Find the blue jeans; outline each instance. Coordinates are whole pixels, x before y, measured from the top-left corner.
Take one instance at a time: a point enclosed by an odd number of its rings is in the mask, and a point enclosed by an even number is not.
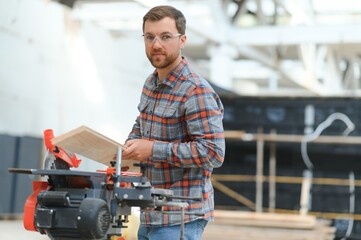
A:
[[[141,224],[138,230],[138,240],[180,240],[180,225],[169,226],[163,227],[147,227]],[[196,220],[192,222],[186,223],[184,229],[184,240],[201,240],[204,229],[208,222],[208,221],[202,219]]]

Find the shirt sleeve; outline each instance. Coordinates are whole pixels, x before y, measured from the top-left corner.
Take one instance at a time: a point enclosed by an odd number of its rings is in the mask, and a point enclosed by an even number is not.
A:
[[[169,142],[155,141],[153,148],[153,159],[157,159],[154,161],[165,161],[173,165],[186,168],[207,167],[216,168],[221,166],[224,160],[225,145],[223,125],[223,106],[217,94],[212,89],[205,87],[197,87],[192,90],[185,103],[185,119],[187,127],[187,131],[190,139],[188,142]]]

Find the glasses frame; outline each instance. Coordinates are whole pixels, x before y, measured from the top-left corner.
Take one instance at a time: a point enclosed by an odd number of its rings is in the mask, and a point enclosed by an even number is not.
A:
[[[149,44],[153,44],[157,38],[161,44],[166,44],[170,42],[172,40],[185,34],[178,33],[174,34],[170,33],[163,33],[159,35],[146,34],[143,34],[142,36],[144,39],[145,43]],[[167,35],[171,38],[164,40],[163,41],[162,36],[167,36]],[[152,37],[150,36],[155,37],[152,40],[147,38],[148,37]]]

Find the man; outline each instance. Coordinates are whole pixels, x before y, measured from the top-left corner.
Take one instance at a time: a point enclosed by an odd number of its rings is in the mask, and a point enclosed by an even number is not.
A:
[[[140,113],[126,142],[127,149],[123,150],[122,158],[138,160],[148,165],[146,175],[153,187],[171,189],[175,195],[202,199],[201,201],[185,200],[189,205],[185,212],[202,214],[186,214],[185,219],[185,238],[195,240],[201,238],[205,226],[214,216],[213,188],[210,180],[213,168],[223,165],[225,146],[222,120],[223,116],[223,107],[220,99],[206,80],[192,71],[187,61],[181,54],[181,50],[185,45],[187,38],[185,34],[186,26],[186,19],[180,11],[170,6],[159,6],[151,9],[143,18],[143,29],[146,55],[151,63],[156,69],[145,81],[138,109]],[[170,214],[153,211],[145,211],[141,213],[141,223],[138,233],[138,239],[162,240],[179,239],[180,233],[180,215],[170,213],[181,209],[174,207],[164,207]]]

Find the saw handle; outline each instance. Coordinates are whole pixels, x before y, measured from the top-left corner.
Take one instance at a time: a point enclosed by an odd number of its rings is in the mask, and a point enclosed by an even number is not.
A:
[[[52,143],[52,139],[54,138],[53,130],[51,129],[48,129],[44,130],[44,142],[46,147],[49,151],[51,153],[57,158],[61,159],[69,165],[69,167],[78,167],[80,164],[81,160],[77,158],[75,154],[71,157],[65,150],[61,148],[56,146]]]

